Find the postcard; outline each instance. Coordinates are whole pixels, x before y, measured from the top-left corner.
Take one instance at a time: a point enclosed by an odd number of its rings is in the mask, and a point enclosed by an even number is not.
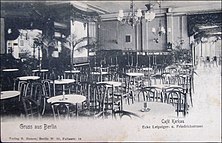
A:
[[[10,1],[2,0],[1,5],[1,83],[0,89],[1,93],[1,142],[129,142],[186,142],[221,142],[221,63],[222,59],[221,52],[221,1],[113,1]]]

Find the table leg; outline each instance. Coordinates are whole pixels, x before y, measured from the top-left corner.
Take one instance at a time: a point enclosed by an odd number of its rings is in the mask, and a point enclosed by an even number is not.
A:
[[[78,106],[76,102],[76,119],[78,116]]]
[[[65,95],[65,85],[62,85],[62,94]]]
[[[55,97],[55,83],[53,81],[53,93]]]

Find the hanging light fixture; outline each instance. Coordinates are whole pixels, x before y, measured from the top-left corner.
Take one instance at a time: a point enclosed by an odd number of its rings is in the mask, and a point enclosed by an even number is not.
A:
[[[154,6],[155,5],[150,3],[145,5],[147,8],[147,10],[143,11],[141,9],[137,9],[137,11],[135,11],[135,5],[133,1],[134,0],[131,0],[130,9],[130,11],[124,19],[124,12],[123,10],[119,10],[118,16],[117,19],[119,21],[123,24],[127,23],[128,24],[134,27],[138,22],[139,24],[142,18],[143,18],[147,21],[149,22],[153,20],[155,18],[156,14],[155,15],[153,8]]]
[[[124,18],[124,14],[123,10],[119,10],[119,13],[117,18],[118,20],[119,21],[123,24],[127,23],[128,24],[134,27],[136,24],[140,22],[142,15],[142,10],[140,9],[139,8],[136,12],[134,6],[135,6],[133,0],[131,0],[130,9],[130,11],[126,17],[127,18]]]
[[[162,22],[160,17],[159,24],[159,26],[157,30],[155,30],[157,29],[153,27],[151,30],[154,35],[158,37],[154,38],[154,40],[157,44],[159,41],[158,36],[162,36],[162,35],[166,34],[166,30],[165,29],[163,25],[162,27]],[[157,2],[159,5],[159,13],[161,13],[161,1]],[[171,30],[169,27],[168,32],[171,32]]]
[[[150,22],[151,21],[155,18],[156,14],[154,12],[154,8],[153,10],[154,4],[149,3],[149,4],[144,5],[147,7],[147,11],[144,16],[144,17],[146,20],[146,21]]]

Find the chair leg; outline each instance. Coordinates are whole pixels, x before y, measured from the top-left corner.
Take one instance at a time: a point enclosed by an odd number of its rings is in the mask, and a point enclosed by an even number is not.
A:
[[[132,98],[132,104],[134,104],[134,100],[133,91],[131,91],[131,94],[130,94]]]
[[[191,106],[193,107],[192,94],[191,90],[190,92],[190,96]]]
[[[145,102],[145,91],[143,91],[143,98]]]
[[[140,100],[139,96],[142,91],[139,91],[138,94],[138,102],[140,102]]]
[[[43,107],[41,115],[44,115],[46,107],[46,100],[47,99],[43,98]]]

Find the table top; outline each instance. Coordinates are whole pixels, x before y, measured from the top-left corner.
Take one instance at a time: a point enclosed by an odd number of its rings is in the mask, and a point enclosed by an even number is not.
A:
[[[180,85],[169,85],[170,88],[184,88]]]
[[[160,88],[161,89],[166,88],[170,86],[169,84],[155,84],[151,85],[151,87]]]
[[[70,70],[72,71],[69,70],[64,72],[67,73],[80,73],[80,71],[78,70]]]
[[[20,69],[13,68],[11,69],[4,69],[1,71],[7,72],[11,72],[18,71]]]
[[[103,81],[101,82],[96,82],[99,83],[104,83],[109,85],[113,85],[115,87],[121,86],[122,83],[121,82],[113,81]]]
[[[127,72],[129,73],[125,73],[129,76],[134,77],[140,76],[144,76],[144,73],[139,73],[135,72],[133,73]]]
[[[166,69],[177,69],[179,67],[175,65],[170,65],[165,68]]]
[[[84,66],[88,66],[90,64],[88,63],[83,63],[81,64],[77,64],[73,66],[75,67]]]
[[[12,98],[20,95],[20,91],[2,91],[1,94],[0,98],[1,100],[6,99]]]
[[[194,64],[190,63],[183,63],[180,65],[185,66],[192,66]]]
[[[73,79],[62,79],[60,80],[54,80],[54,84],[67,84],[74,83],[76,81]],[[52,82],[53,84],[53,81]]]
[[[134,102],[136,103],[132,104],[128,105],[129,104],[124,105],[123,109],[126,111],[132,112],[138,115],[143,118],[148,117],[152,115],[167,116],[169,116],[176,115],[175,108],[176,107],[174,107],[170,104],[159,102],[147,102],[146,101],[147,105],[147,109],[149,110],[144,110],[144,104],[145,102]]]
[[[91,74],[96,75],[101,75],[99,74],[104,75],[108,74],[108,72],[107,72],[91,72]]]
[[[62,102],[74,104],[79,103],[81,103],[86,100],[86,97],[82,95],[74,94],[67,94],[65,95],[60,95],[49,98],[47,101],[49,103],[61,102],[62,104]]]
[[[155,85],[151,85],[151,87],[159,88],[160,89],[173,88],[182,88],[182,86],[178,85],[162,84],[153,84]]]
[[[50,70],[46,69],[34,69],[36,70],[32,70],[32,72],[48,72]]]
[[[152,71],[153,69],[154,68],[145,67],[147,68],[142,68],[142,70],[147,71]]]
[[[37,80],[41,78],[38,76],[21,76],[23,77],[18,77],[19,80]]]

